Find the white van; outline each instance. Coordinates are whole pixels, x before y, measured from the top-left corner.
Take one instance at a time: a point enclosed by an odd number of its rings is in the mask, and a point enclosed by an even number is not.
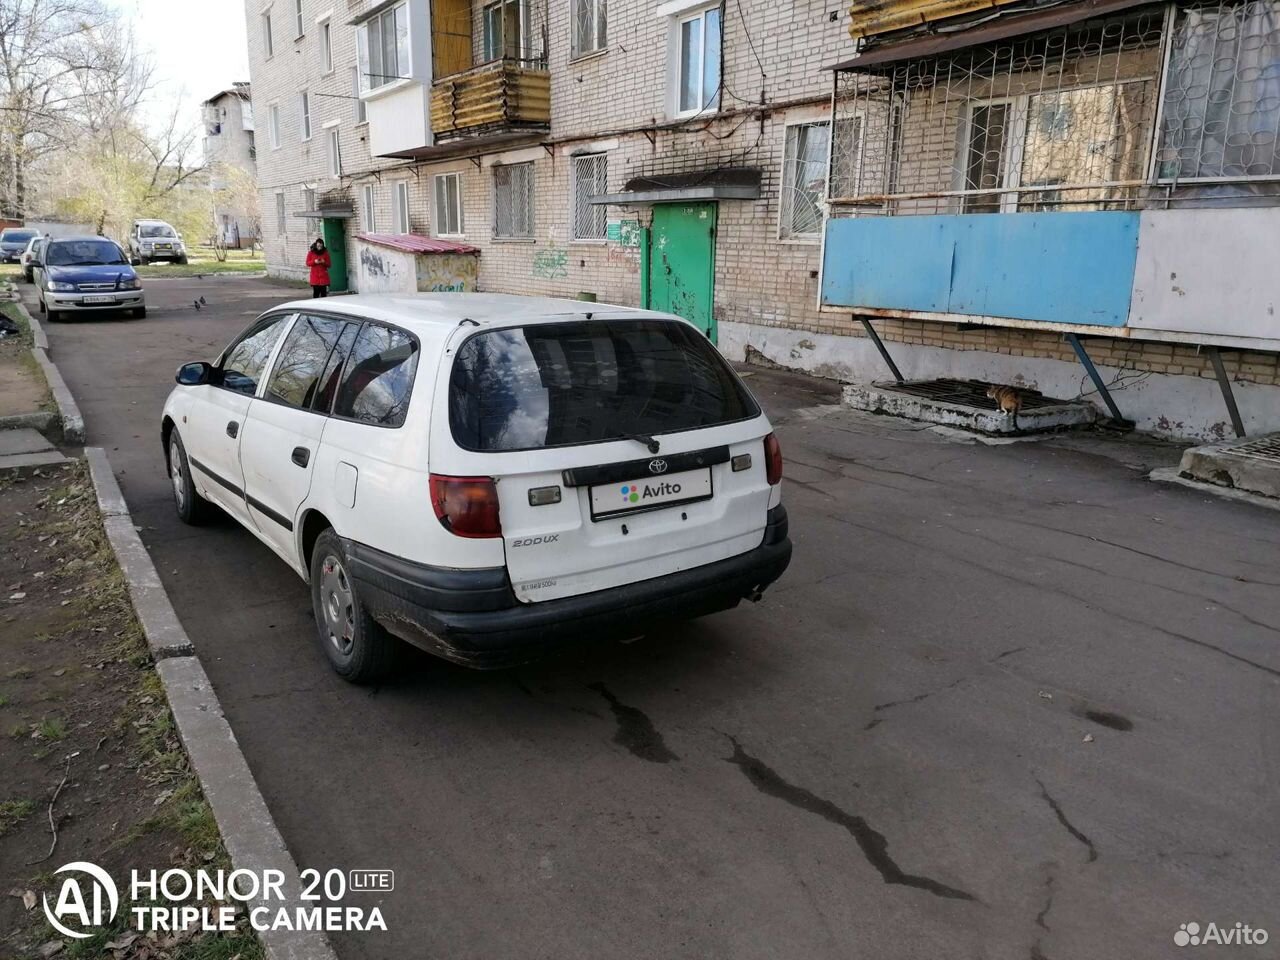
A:
[[[197,524],[214,503],[255,534],[310,583],[321,644],[339,674],[356,683],[386,675],[402,639],[453,661],[478,667],[509,666],[571,636],[635,633],[645,620],[702,616],[759,596],[789,564],[791,549],[780,489],[781,454],[767,418],[742,381],[697,329],[674,315],[577,301],[478,294],[351,296],[285,304],[261,316],[214,361],[184,364],[163,410],[162,436],[179,516]]]

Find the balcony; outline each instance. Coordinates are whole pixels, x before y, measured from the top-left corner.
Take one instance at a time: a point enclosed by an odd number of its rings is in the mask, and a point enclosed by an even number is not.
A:
[[[438,80],[433,83],[430,101],[431,126],[437,144],[442,145],[474,140],[494,141],[549,131],[550,117],[550,76],[545,69],[504,58]]]

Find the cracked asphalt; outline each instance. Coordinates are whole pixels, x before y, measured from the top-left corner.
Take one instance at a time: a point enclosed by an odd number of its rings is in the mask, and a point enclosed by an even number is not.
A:
[[[250,279],[148,281],[149,319],[50,325],[53,354],[85,413],[90,443],[107,447],[131,509],[288,845],[302,867],[394,867],[397,887],[380,899],[390,931],[334,938],[343,958],[426,957],[495,958],[1169,958],[1179,923],[1247,923],[1280,937],[1277,772],[1280,768],[1280,514],[1144,480],[1144,469],[1176,462],[1178,451],[1160,444],[1088,436],[989,446],[908,423],[840,410],[828,385],[756,369],[748,379],[779,426],[796,559],[763,602],[626,643],[599,645],[519,670],[479,674],[419,656],[396,682],[371,691],[338,681],[314,644],[307,589],[264,547],[229,521],[197,531],[174,518],[158,437],[160,407],[180,361],[212,357],[256,313],[299,292]],[[1268,948],[1225,948],[1224,955],[1267,955]]]

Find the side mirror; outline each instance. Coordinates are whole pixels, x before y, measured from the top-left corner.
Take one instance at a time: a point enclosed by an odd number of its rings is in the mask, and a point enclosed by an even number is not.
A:
[[[178,370],[174,380],[180,385],[192,386],[208,384],[211,380],[214,369],[207,361],[197,361],[184,364]]]

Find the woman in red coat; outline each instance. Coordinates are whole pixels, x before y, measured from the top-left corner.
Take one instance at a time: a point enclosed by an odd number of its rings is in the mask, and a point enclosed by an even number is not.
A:
[[[322,239],[317,238],[310,248],[306,258],[306,266],[310,268],[310,274],[309,281],[313,290],[313,298],[326,297],[330,281],[329,268],[331,264],[331,259]]]

